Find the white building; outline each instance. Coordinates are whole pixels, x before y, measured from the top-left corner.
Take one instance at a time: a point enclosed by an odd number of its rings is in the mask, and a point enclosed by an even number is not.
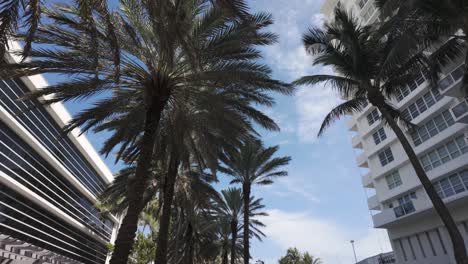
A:
[[[61,104],[55,104],[49,107],[42,107],[38,101],[17,101],[24,93],[48,85],[41,75],[28,78],[14,79],[0,81],[0,263],[69,263],[104,264],[108,258],[106,245],[114,239],[118,222],[112,215],[101,214],[95,206],[97,194],[105,188],[113,179],[112,175],[84,135],[78,136],[79,130],[61,138],[60,129],[71,117]],[[8,57],[9,62],[18,61],[17,57]],[[30,107],[34,110],[19,114]]]
[[[352,116],[349,121],[349,130],[354,132],[352,143],[353,148],[359,149],[360,153],[356,160],[359,167],[367,169],[361,180],[364,188],[368,188],[373,195],[368,198],[369,209],[373,211],[373,221],[375,228],[383,228],[387,230],[398,263],[442,264],[455,263],[452,253],[450,240],[444,226],[437,216],[429,199],[422,187],[402,147],[389,127],[383,125],[379,118],[379,113],[373,106],[368,106],[360,113]],[[462,60],[448,67],[437,89],[430,89],[423,76],[411,82],[394,103],[406,117],[419,127],[416,132],[407,134],[429,177],[433,182],[437,190],[448,206],[459,227],[468,245],[468,147],[464,135],[468,130],[468,104],[463,98],[460,86],[463,71],[461,67]],[[341,0],[341,4],[358,16],[363,24],[372,23],[378,19],[378,13],[372,0]],[[332,18],[333,11],[339,0],[325,0],[321,10],[328,18]]]

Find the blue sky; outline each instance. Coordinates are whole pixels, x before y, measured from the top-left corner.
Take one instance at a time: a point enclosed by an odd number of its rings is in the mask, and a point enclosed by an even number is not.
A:
[[[356,153],[351,147],[351,132],[347,131],[344,120],[335,123],[322,138],[316,139],[316,133],[321,121],[325,115],[338,100],[335,94],[325,87],[318,85],[314,87],[300,87],[294,96],[288,97],[283,96],[277,97],[277,105],[270,109],[263,109],[278,122],[282,130],[278,133],[263,133],[263,139],[267,145],[281,145],[280,154],[292,156],[292,161],[288,168],[289,176],[279,180],[271,186],[254,187],[255,196],[264,198],[269,216],[261,219],[267,226],[264,230],[267,235],[263,242],[253,241],[252,255],[254,259],[262,259],[268,264],[277,263],[277,259],[284,254],[288,247],[297,247],[323,259],[325,264],[338,264],[353,263],[353,254],[349,240],[356,240],[356,250],[359,259],[391,250],[384,230],[374,230],[366,202],[366,192],[361,185],[360,176],[364,173],[355,164]],[[273,68],[275,78],[289,82],[303,75],[329,71],[329,69],[310,66],[311,62],[301,45],[301,35],[309,26],[322,24],[323,18],[319,12],[322,0],[251,0],[251,8],[256,11],[266,11],[273,14],[275,24],[269,28],[280,36],[279,43],[263,50],[266,62]],[[98,150],[105,135],[87,135]],[[72,113],[80,109],[83,105],[66,104]],[[110,158],[105,161],[114,172],[118,169]]]

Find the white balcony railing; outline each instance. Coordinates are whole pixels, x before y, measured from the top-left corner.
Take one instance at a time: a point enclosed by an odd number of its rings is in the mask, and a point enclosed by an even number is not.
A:
[[[364,168],[368,168],[368,161],[367,156],[364,152],[362,153],[358,156],[356,157],[356,161],[358,166]]]
[[[371,210],[380,210],[380,202],[377,197],[378,196],[374,195],[370,197],[369,197],[367,201],[368,203],[368,208]]]
[[[362,176],[361,179],[361,180],[363,187],[368,188],[374,188],[374,186],[371,172],[369,170],[369,172]]]
[[[352,146],[353,148],[357,148],[362,149],[363,147],[361,137],[358,135],[354,135],[352,138]]]

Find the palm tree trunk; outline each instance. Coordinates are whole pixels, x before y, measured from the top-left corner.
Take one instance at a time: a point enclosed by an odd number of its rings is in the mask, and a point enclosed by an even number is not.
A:
[[[462,91],[464,94],[462,95],[466,98],[468,98],[468,45],[467,47],[468,44],[466,44],[468,40],[468,17],[465,17],[464,20],[464,27],[463,29],[465,37],[464,41],[465,41],[465,50],[466,54],[465,55],[464,76],[462,86]]]
[[[118,231],[118,235],[115,241],[115,247],[109,264],[126,264],[131,250],[133,246],[138,224],[139,215],[144,207],[143,195],[146,188],[147,180],[153,153],[153,146],[154,148],[156,130],[158,127],[162,111],[167,101],[157,98],[146,111],[144,132],[140,152],[137,163],[134,182],[129,186],[128,195],[129,205],[125,216]]]
[[[238,222],[236,221],[231,221],[231,264],[235,264],[236,260],[236,245],[238,229]]]
[[[171,210],[174,194],[174,190],[180,161],[178,155],[175,150],[173,150],[170,157],[169,166],[166,180],[164,189],[162,214],[160,219],[160,223],[157,241],[156,251],[155,258],[155,264],[167,264],[167,257],[168,239],[171,216]]]
[[[227,248],[223,248],[222,259],[222,264],[228,264],[228,252]]]
[[[249,264],[250,257],[250,253],[249,248],[250,247],[249,240],[249,217],[250,211],[249,213],[250,197],[251,187],[249,183],[244,183],[243,185],[243,189],[244,211],[244,215],[243,213],[244,218],[243,227],[244,227],[243,240],[243,254],[244,264]]]
[[[379,110],[394,132],[402,145],[422,185],[434,206],[434,208],[444,224],[449,234],[453,247],[455,259],[458,264],[467,264],[468,262],[466,247],[462,236],[454,220],[445,204],[436,191],[432,183],[429,179],[420,162],[410,143],[401,129],[385,107],[379,107]]]

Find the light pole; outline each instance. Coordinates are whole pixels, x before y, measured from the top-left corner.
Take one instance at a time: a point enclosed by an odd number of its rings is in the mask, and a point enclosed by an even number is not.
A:
[[[356,241],[352,240],[350,242],[352,246],[353,251],[355,260],[355,263],[357,263],[357,261],[358,263],[355,249],[354,242]]]

